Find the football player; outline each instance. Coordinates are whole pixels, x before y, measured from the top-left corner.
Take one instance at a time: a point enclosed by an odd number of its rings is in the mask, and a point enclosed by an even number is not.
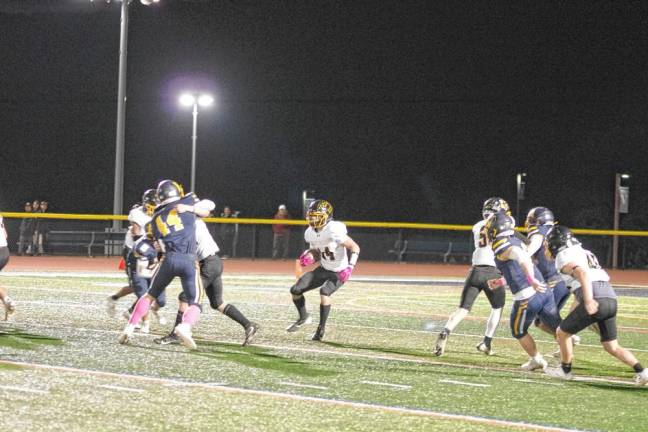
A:
[[[158,184],[157,193],[160,203],[147,226],[147,235],[149,239],[156,241],[164,255],[151,280],[149,291],[138,300],[128,323],[119,337],[119,343],[126,344],[135,330],[135,326],[149,310],[154,299],[159,296],[176,276],[181,278],[182,289],[189,305],[183,315],[182,322],[176,326],[174,331],[184,345],[191,349],[195,349],[196,345],[193,339],[191,329],[198,321],[201,311],[200,303],[202,293],[197,282],[196,261],[196,240],[195,223],[196,217],[193,212],[194,194],[185,195],[181,185],[171,180],[164,180]],[[157,257],[158,251],[147,242],[140,242],[136,252],[151,261]],[[187,211],[181,211],[177,209],[178,204],[188,204]]]
[[[9,260],[10,255],[7,240],[8,236],[3,220],[3,218],[0,214],[0,272],[5,267]],[[8,320],[8,317],[15,312],[15,303],[9,296],[6,289],[0,287],[0,301],[2,301],[5,311],[4,321]]]
[[[200,217],[196,219],[196,226],[197,255],[199,262],[201,284],[206,293],[212,308],[222,313],[242,326],[245,332],[245,339],[242,346],[249,345],[259,328],[259,324],[249,321],[234,305],[223,302],[223,290],[222,279],[223,263],[218,254],[220,249],[210,233],[204,221],[199,218],[208,217],[215,206],[214,202],[210,200],[201,200],[194,204],[194,213]],[[183,314],[188,305],[183,291],[180,295],[180,302],[176,319],[176,326],[181,323]],[[172,332],[165,337],[154,339],[154,342],[164,345],[177,342],[178,337]],[[190,210],[186,204],[177,204],[177,210],[181,212]]]
[[[486,225],[486,233],[494,253],[496,266],[503,274],[512,293],[514,302],[511,310],[510,325],[513,337],[517,339],[522,347],[529,356],[529,360],[520,367],[525,370],[546,369],[547,363],[537,349],[534,339],[528,332],[528,328],[538,315],[546,325],[555,332],[560,320],[553,296],[547,289],[541,274],[534,265],[521,240],[515,235],[513,218],[501,211],[490,217]]]
[[[142,260],[138,256],[133,249],[134,244],[145,234],[145,227],[150,221],[155,209],[159,203],[155,189],[148,189],[142,194],[142,205],[137,204],[132,207],[129,213],[128,218],[130,225],[125,238],[123,256],[125,263],[125,269],[128,279],[129,284],[123,287],[116,293],[108,297],[107,302],[107,310],[110,317],[115,315],[116,304],[118,299],[131,293],[135,293],[138,299],[148,291],[150,279],[150,275],[140,275],[138,271],[138,265]],[[165,293],[162,293],[156,300],[151,309],[160,324],[165,326],[166,320],[158,314],[158,310],[166,304]],[[147,315],[142,319],[141,333],[149,333],[150,322]],[[126,319],[129,319],[136,303],[133,304],[125,314]]]
[[[329,202],[324,200],[315,200],[309,206],[306,219],[309,225],[303,237],[310,247],[302,253],[299,259],[300,265],[304,267],[314,264],[318,258],[319,264],[314,270],[304,273],[290,289],[292,296],[293,302],[299,314],[299,318],[285,330],[293,333],[303,326],[313,321],[306,308],[304,293],[317,288],[320,288],[320,317],[318,327],[311,340],[320,341],[324,338],[326,324],[331,307],[331,295],[339,289],[350,277],[359,257],[360,248],[356,242],[348,236],[346,226],[341,222],[333,220],[333,208]],[[346,253],[350,250],[350,258]]]
[[[557,335],[560,346],[561,364],[560,368],[550,368],[545,371],[549,376],[565,379],[572,379],[573,346],[571,336],[596,323],[600,331],[600,341],[607,352],[622,362],[633,368],[636,374],[635,381],[640,385],[648,385],[648,369],[644,369],[632,353],[619,345],[617,338],[616,318],[617,310],[617,296],[609,281],[609,275],[601,268],[595,255],[582,247],[580,243],[568,228],[558,225],[546,236],[547,253],[555,259],[555,265],[574,295],[578,304],[560,324],[557,330]]]
[[[482,212],[483,219],[475,224],[472,228],[475,249],[472,256],[472,265],[466,278],[459,306],[450,316],[437,338],[434,351],[435,356],[441,356],[444,352],[448,337],[456,327],[469,313],[479,293],[483,291],[491,305],[491,312],[486,324],[485,335],[483,339],[476,347],[479,351],[489,355],[494,353],[491,346],[491,342],[500,320],[505,301],[505,287],[506,283],[501,272],[497,269],[493,252],[487,241],[486,226],[487,219],[499,211],[503,211],[510,215],[510,209],[508,204],[503,198],[493,197],[486,200],[483,205]]]

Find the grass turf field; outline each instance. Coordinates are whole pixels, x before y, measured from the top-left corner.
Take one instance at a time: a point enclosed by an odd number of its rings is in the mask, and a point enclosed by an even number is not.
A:
[[[117,338],[125,320],[106,316],[104,299],[126,281],[123,277],[15,276],[4,274],[0,281],[18,303],[18,312],[7,322],[0,322],[0,424],[2,430],[177,430],[181,429],[256,430],[438,430],[442,431],[543,430],[577,429],[582,430],[643,431],[648,423],[648,387],[639,388],[632,383],[633,372],[603,351],[594,332],[582,332],[583,343],[576,348],[575,370],[578,381],[564,382],[518,369],[527,358],[508,330],[508,304],[494,343],[496,355],[488,357],[476,351],[490,307],[484,297],[478,298],[472,314],[451,334],[444,357],[430,355],[437,333],[458,303],[461,286],[350,281],[335,296],[324,343],[309,341],[317,323],[290,335],[283,329],[297,317],[288,292],[290,278],[250,276],[225,277],[225,299],[262,326],[253,346],[242,348],[243,331],[237,324],[207,307],[195,332],[199,350],[191,352],[178,345],[164,346],[153,344],[153,335],[137,335],[129,346],[118,345]],[[618,318],[620,341],[648,365],[648,298],[622,296]],[[549,362],[556,346],[547,335],[532,330]],[[162,315],[174,320],[178,283],[168,289],[170,300]],[[308,307],[317,322],[319,297],[316,291],[306,294]],[[160,335],[170,330],[153,323],[152,333]],[[134,297],[120,300],[125,310]]]

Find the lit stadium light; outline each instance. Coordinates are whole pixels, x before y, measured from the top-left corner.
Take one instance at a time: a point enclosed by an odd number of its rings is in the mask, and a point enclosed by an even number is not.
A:
[[[185,93],[180,96],[179,101],[182,106],[188,107],[193,106],[196,101],[196,99],[193,94],[187,93]]]
[[[203,107],[207,107],[211,106],[214,102],[214,97],[208,94],[203,94],[198,97],[198,104]]]
[[[201,93],[199,94],[186,92],[182,94],[179,99],[180,104],[185,107],[193,107],[193,117],[192,142],[191,171],[191,191],[195,192],[196,161],[197,128],[198,106],[203,107],[208,107],[214,104],[214,98],[211,94]]]

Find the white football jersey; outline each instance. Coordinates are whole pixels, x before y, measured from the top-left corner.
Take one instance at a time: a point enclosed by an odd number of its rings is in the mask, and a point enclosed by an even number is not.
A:
[[[475,249],[472,255],[472,266],[481,265],[496,266],[495,261],[494,254],[490,244],[488,245],[486,233],[484,230],[487,220],[481,220],[475,224],[472,228]]]
[[[589,251],[584,249],[580,245],[576,245],[567,248],[558,253],[555,260],[555,266],[565,282],[570,288],[572,292],[581,287],[580,282],[575,278],[569,275],[561,273],[560,270],[569,263],[573,263],[587,271],[591,281],[603,281],[605,282],[610,280],[609,276],[606,271],[601,268],[595,255]]]
[[[209,256],[216,254],[220,250],[209,231],[205,222],[201,218],[196,218],[195,225],[197,248],[197,254],[198,260],[202,260]]]
[[[337,221],[331,221],[319,231],[315,231],[312,227],[308,227],[305,232],[304,237],[305,241],[309,244],[311,249],[316,249],[320,252],[321,258],[321,264],[324,269],[335,272],[343,270],[349,266],[346,248],[341,243],[345,241],[347,237],[347,230],[344,223]]]
[[[8,245],[7,241],[6,232],[2,216],[0,216],[0,247],[7,247]]]
[[[129,227],[125,235],[124,244],[125,247],[129,249],[133,249],[133,248],[135,241],[130,227]]]

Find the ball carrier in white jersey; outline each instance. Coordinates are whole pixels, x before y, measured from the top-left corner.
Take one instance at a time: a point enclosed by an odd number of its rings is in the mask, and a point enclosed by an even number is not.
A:
[[[475,224],[472,228],[475,249],[472,256],[472,265],[467,276],[461,296],[460,305],[450,316],[443,329],[438,335],[434,350],[436,357],[444,354],[448,336],[469,313],[479,293],[483,291],[491,305],[491,312],[486,324],[485,335],[483,339],[476,347],[479,351],[489,355],[493,354],[491,343],[500,320],[505,301],[505,287],[506,283],[501,273],[496,267],[494,254],[490,245],[487,241],[487,236],[485,230],[486,220],[492,215],[501,210],[509,212],[509,204],[502,198],[495,197],[487,199],[484,203],[482,211],[483,219]]]
[[[215,207],[214,202],[206,199],[198,201],[196,197],[197,202],[192,206],[180,204],[176,207],[178,212],[189,211],[195,213],[198,217],[195,222],[197,249],[197,256],[200,273],[200,282],[209,300],[210,306],[222,313],[242,326],[245,333],[245,338],[242,346],[248,346],[260,327],[257,323],[249,321],[234,305],[223,301],[223,286],[222,281],[223,263],[218,254],[220,249],[210,233],[205,222],[198,218],[207,217]],[[182,317],[188,306],[184,293],[180,292],[179,305],[174,328],[182,321]],[[166,336],[154,339],[155,343],[164,345],[180,342],[173,330]]]
[[[548,368],[545,373],[556,378],[573,379],[571,371],[573,356],[572,336],[593,324],[597,325],[600,331],[600,342],[608,353],[629,366],[636,372],[635,381],[640,385],[648,385],[648,369],[644,369],[634,355],[628,350],[620,346],[617,339],[616,317],[617,313],[617,296],[609,281],[609,275],[601,268],[595,255],[584,249],[568,228],[558,225],[546,235],[547,254],[555,259],[555,266],[574,295],[578,304],[560,324],[556,332],[560,346],[561,364],[560,368]]]
[[[9,260],[10,254],[8,246],[7,237],[7,232],[3,220],[2,216],[0,216],[0,271],[5,267]],[[5,288],[0,287],[0,301],[4,304],[5,313],[4,320],[6,321],[11,314],[15,312],[15,304],[8,294]]]
[[[330,203],[324,200],[315,200],[310,205],[307,212],[307,220],[310,226],[305,230],[304,239],[309,245],[309,249],[303,252],[299,259],[301,267],[309,266],[319,260],[319,266],[301,276],[290,290],[296,308],[299,314],[299,319],[287,328],[287,332],[294,332],[304,325],[313,322],[306,309],[304,293],[317,288],[320,288],[320,318],[319,325],[311,340],[321,341],[324,337],[326,324],[331,306],[331,295],[339,289],[349,278],[356,264],[360,250],[359,245],[348,236],[346,226],[341,222],[332,220],[333,208]],[[352,253],[347,257],[347,249]]]

